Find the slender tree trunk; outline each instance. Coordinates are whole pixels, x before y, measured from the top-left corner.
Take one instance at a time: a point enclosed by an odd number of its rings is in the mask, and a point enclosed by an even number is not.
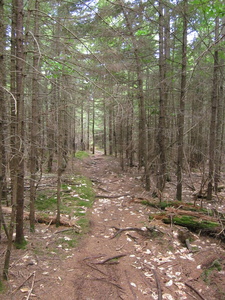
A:
[[[219,61],[219,53],[217,48],[214,53],[214,60],[213,81],[212,91],[211,102],[211,121],[210,126],[209,147],[209,165],[208,182],[207,195],[207,199],[210,200],[212,199],[213,187],[213,182],[215,167],[215,158],[216,130],[216,121],[218,101],[218,83]],[[216,20],[215,29],[215,40],[217,40],[219,35],[219,19],[217,16]]]
[[[106,106],[105,99],[103,99],[103,141],[104,155],[107,155],[107,125],[105,124],[107,124],[106,120],[107,122],[106,111]]]
[[[113,153],[113,123],[112,118],[113,120],[112,111],[112,104],[110,104],[109,107],[109,116],[108,121],[109,135],[108,139],[109,143],[109,155],[112,155]]]
[[[16,0],[15,4],[16,12],[16,75],[16,88],[17,110],[17,134],[16,143],[17,159],[16,163],[17,167],[17,177],[18,175],[17,184],[17,202],[16,225],[16,236],[15,241],[18,245],[22,245],[24,242],[23,219],[24,201],[24,81],[24,52],[23,45],[24,41],[23,30],[23,0]]]
[[[189,0],[184,0],[183,17],[183,28],[182,49],[182,60],[181,81],[181,86],[180,103],[178,117],[178,135],[177,139],[178,143],[177,169],[177,187],[176,196],[177,200],[181,201],[182,199],[182,172],[183,166],[184,138],[184,122],[185,108],[186,88],[186,84],[187,56],[187,5],[187,1]]]
[[[83,98],[81,101],[81,150],[84,151],[85,151],[85,147],[84,136],[84,107]]]
[[[113,142],[115,157],[117,157],[118,153],[118,138],[116,130],[116,123],[115,112],[113,108]]]
[[[12,1],[11,21],[12,19],[11,30],[11,64],[10,69],[11,67],[10,80],[10,89],[12,97],[11,98],[11,122],[10,131],[11,137],[10,141],[11,155],[10,165],[11,187],[11,197],[12,213],[11,211],[9,230],[7,248],[6,250],[3,271],[3,278],[8,281],[8,273],[12,248],[13,238],[13,234],[15,226],[16,220],[16,210],[17,188],[17,168],[16,161],[17,163],[16,156],[16,113],[17,109],[16,94],[16,78],[15,74],[16,66],[16,51],[15,53],[16,45],[16,37],[15,39],[16,34],[15,30],[16,22],[16,15],[15,10],[16,0]]]
[[[29,215],[30,223],[30,231],[34,233],[35,227],[35,210],[36,188],[36,182],[37,162],[37,158],[38,154],[37,150],[38,144],[38,138],[37,140],[38,134],[38,104],[37,106],[38,98],[38,74],[34,71],[32,81],[32,111],[31,134],[31,138],[30,161],[30,217]],[[33,69],[38,71],[39,65],[39,56],[37,44],[36,44],[39,40],[39,25],[38,20],[39,0],[35,0],[34,23],[34,34],[35,40],[33,44],[35,50],[33,58]]]
[[[2,0],[0,0],[0,108],[1,106],[0,115],[0,241],[1,239],[1,233],[3,220],[2,207],[2,200],[3,192],[4,178],[5,176],[3,168],[3,163],[4,143],[4,135],[3,130],[4,122],[3,115],[4,97],[4,90],[3,88],[5,85],[3,73],[4,75],[4,31],[5,33],[3,21],[4,19],[4,4]]]
[[[93,96],[93,100],[92,104],[93,102],[92,109],[92,137],[93,143],[92,154],[95,154],[95,100]]]
[[[160,197],[160,201],[161,199],[162,193],[164,189],[166,180],[166,159],[165,138],[166,140],[165,133],[165,117],[166,112],[165,109],[166,105],[165,90],[165,66],[164,43],[164,28],[163,11],[163,7],[162,2],[163,1],[159,0],[159,9],[158,7],[159,13],[159,77],[160,81],[159,86],[159,109],[158,132],[157,139],[159,151],[159,168],[157,182],[157,187],[159,191]]]
[[[89,152],[90,148],[90,96],[88,99],[87,114],[87,147],[86,147]]]
[[[215,171],[214,178],[215,192],[217,195],[218,191],[218,187],[221,175],[222,156],[224,143],[223,141],[224,139],[224,126],[223,122],[224,110],[224,87],[223,89],[224,83],[224,76],[221,74],[224,74],[224,65],[225,59],[218,59],[219,67],[218,65],[219,70],[219,74],[222,75],[218,80],[219,80],[218,93],[218,106],[217,115],[216,136],[216,145],[215,166]],[[223,17],[222,20],[221,32],[220,34],[221,36],[225,34],[225,17]],[[220,50],[224,51],[224,47]]]

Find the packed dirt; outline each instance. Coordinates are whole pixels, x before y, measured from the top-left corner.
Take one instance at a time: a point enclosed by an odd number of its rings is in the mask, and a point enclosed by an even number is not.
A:
[[[224,244],[214,239],[193,234],[194,239],[191,243],[192,251],[188,250],[186,246],[178,238],[180,230],[178,226],[164,224],[159,221],[149,221],[149,215],[158,209],[142,205],[140,199],[152,196],[144,191],[137,173],[121,172],[118,161],[114,158],[104,156],[99,152],[82,161],[77,161],[74,167],[92,180],[96,194],[96,198],[93,207],[89,210],[88,215],[90,222],[90,231],[86,234],[77,247],[64,250],[64,255],[49,254],[48,246],[57,228],[53,225],[37,224],[37,233],[33,236],[27,231],[29,244],[25,250],[14,250],[9,275],[8,289],[4,294],[0,294],[0,299],[5,300],[11,299],[18,300],[22,299],[59,300],[103,300],[110,299],[114,300],[151,299],[180,300],[189,299],[220,300],[225,299],[225,251]],[[47,251],[39,253],[34,250],[39,244],[43,244]],[[168,198],[173,198],[172,189],[167,189]],[[4,247],[0,246],[1,258],[4,253]]]

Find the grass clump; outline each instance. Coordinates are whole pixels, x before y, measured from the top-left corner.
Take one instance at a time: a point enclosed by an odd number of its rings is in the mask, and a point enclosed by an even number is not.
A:
[[[14,244],[17,250],[18,249],[26,249],[27,242],[24,238],[23,241],[20,243],[14,242]]]
[[[66,236],[63,237],[58,239],[58,243],[62,245],[62,248],[73,248],[77,246],[78,242],[78,238],[77,236],[71,237],[73,238]]]
[[[57,200],[56,196],[52,197],[48,197],[48,196],[44,194],[40,194],[37,198],[35,203],[36,209],[40,211],[44,211],[48,210],[53,211],[56,209]]]
[[[78,151],[75,153],[75,157],[82,160],[83,159],[89,157],[89,154],[87,152],[83,151]]]
[[[3,282],[0,280],[0,293],[3,293],[5,289]]]
[[[210,278],[211,274],[214,270],[221,271],[222,269],[221,263],[220,263],[217,259],[213,261],[210,267],[209,267],[203,272],[201,278],[202,276],[203,281],[204,281],[208,284],[210,284]]]

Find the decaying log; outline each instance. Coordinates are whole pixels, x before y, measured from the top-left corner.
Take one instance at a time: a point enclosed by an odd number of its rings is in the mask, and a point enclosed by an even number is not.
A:
[[[47,215],[46,213],[40,214],[36,213],[35,216],[35,221],[38,223],[50,224],[52,225],[56,224],[56,218],[55,216]],[[60,218],[60,224],[61,226],[72,227],[76,226],[76,220],[72,220],[63,215]],[[12,207],[2,207],[2,212],[5,214],[11,214],[12,209],[10,208]],[[25,220],[29,220],[29,212],[25,211],[24,212],[24,218]]]
[[[164,223],[169,224],[173,224],[185,227],[191,231],[196,232],[218,238],[223,241],[225,241],[225,236],[224,221],[218,215],[217,219],[216,217],[205,214],[201,211],[197,211],[185,210],[177,208],[171,207],[167,207],[164,212],[150,217],[154,219],[161,219]]]
[[[37,223],[41,223],[55,225],[56,223],[56,218],[55,216],[51,216],[39,215],[37,214],[35,217],[35,219]],[[76,226],[76,222],[75,220],[71,220],[68,218],[64,216],[61,216],[60,219],[60,226],[70,227],[74,227]],[[29,220],[29,215],[28,218]]]

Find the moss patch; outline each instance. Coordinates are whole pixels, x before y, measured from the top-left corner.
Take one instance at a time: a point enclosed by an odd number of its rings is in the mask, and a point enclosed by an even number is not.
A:
[[[218,223],[204,220],[200,220],[192,216],[188,216],[184,215],[186,216],[174,216],[172,220],[172,221],[175,225],[179,225],[187,228],[193,231],[203,230],[208,231],[206,230],[214,229],[220,225]],[[169,224],[171,223],[171,220],[168,218],[164,218],[163,221],[164,223]]]
[[[205,209],[192,205],[194,204],[188,203],[183,203],[179,201],[169,201],[167,202],[163,201],[158,203],[154,202],[150,202],[146,200],[142,200],[144,201],[140,202],[144,205],[150,206],[156,208],[163,210],[164,210],[168,207],[170,207],[179,208],[183,210],[196,211],[209,214],[209,211]]]
[[[87,152],[83,151],[78,151],[75,153],[75,157],[79,159],[83,159],[89,157],[89,154]]]
[[[24,238],[23,241],[20,243],[15,242],[14,244],[17,250],[18,249],[26,249],[27,242]]]
[[[210,284],[210,278],[213,271],[221,271],[222,269],[221,263],[217,260],[214,260],[210,267],[205,270],[204,271],[201,276],[204,281],[208,284]]]

